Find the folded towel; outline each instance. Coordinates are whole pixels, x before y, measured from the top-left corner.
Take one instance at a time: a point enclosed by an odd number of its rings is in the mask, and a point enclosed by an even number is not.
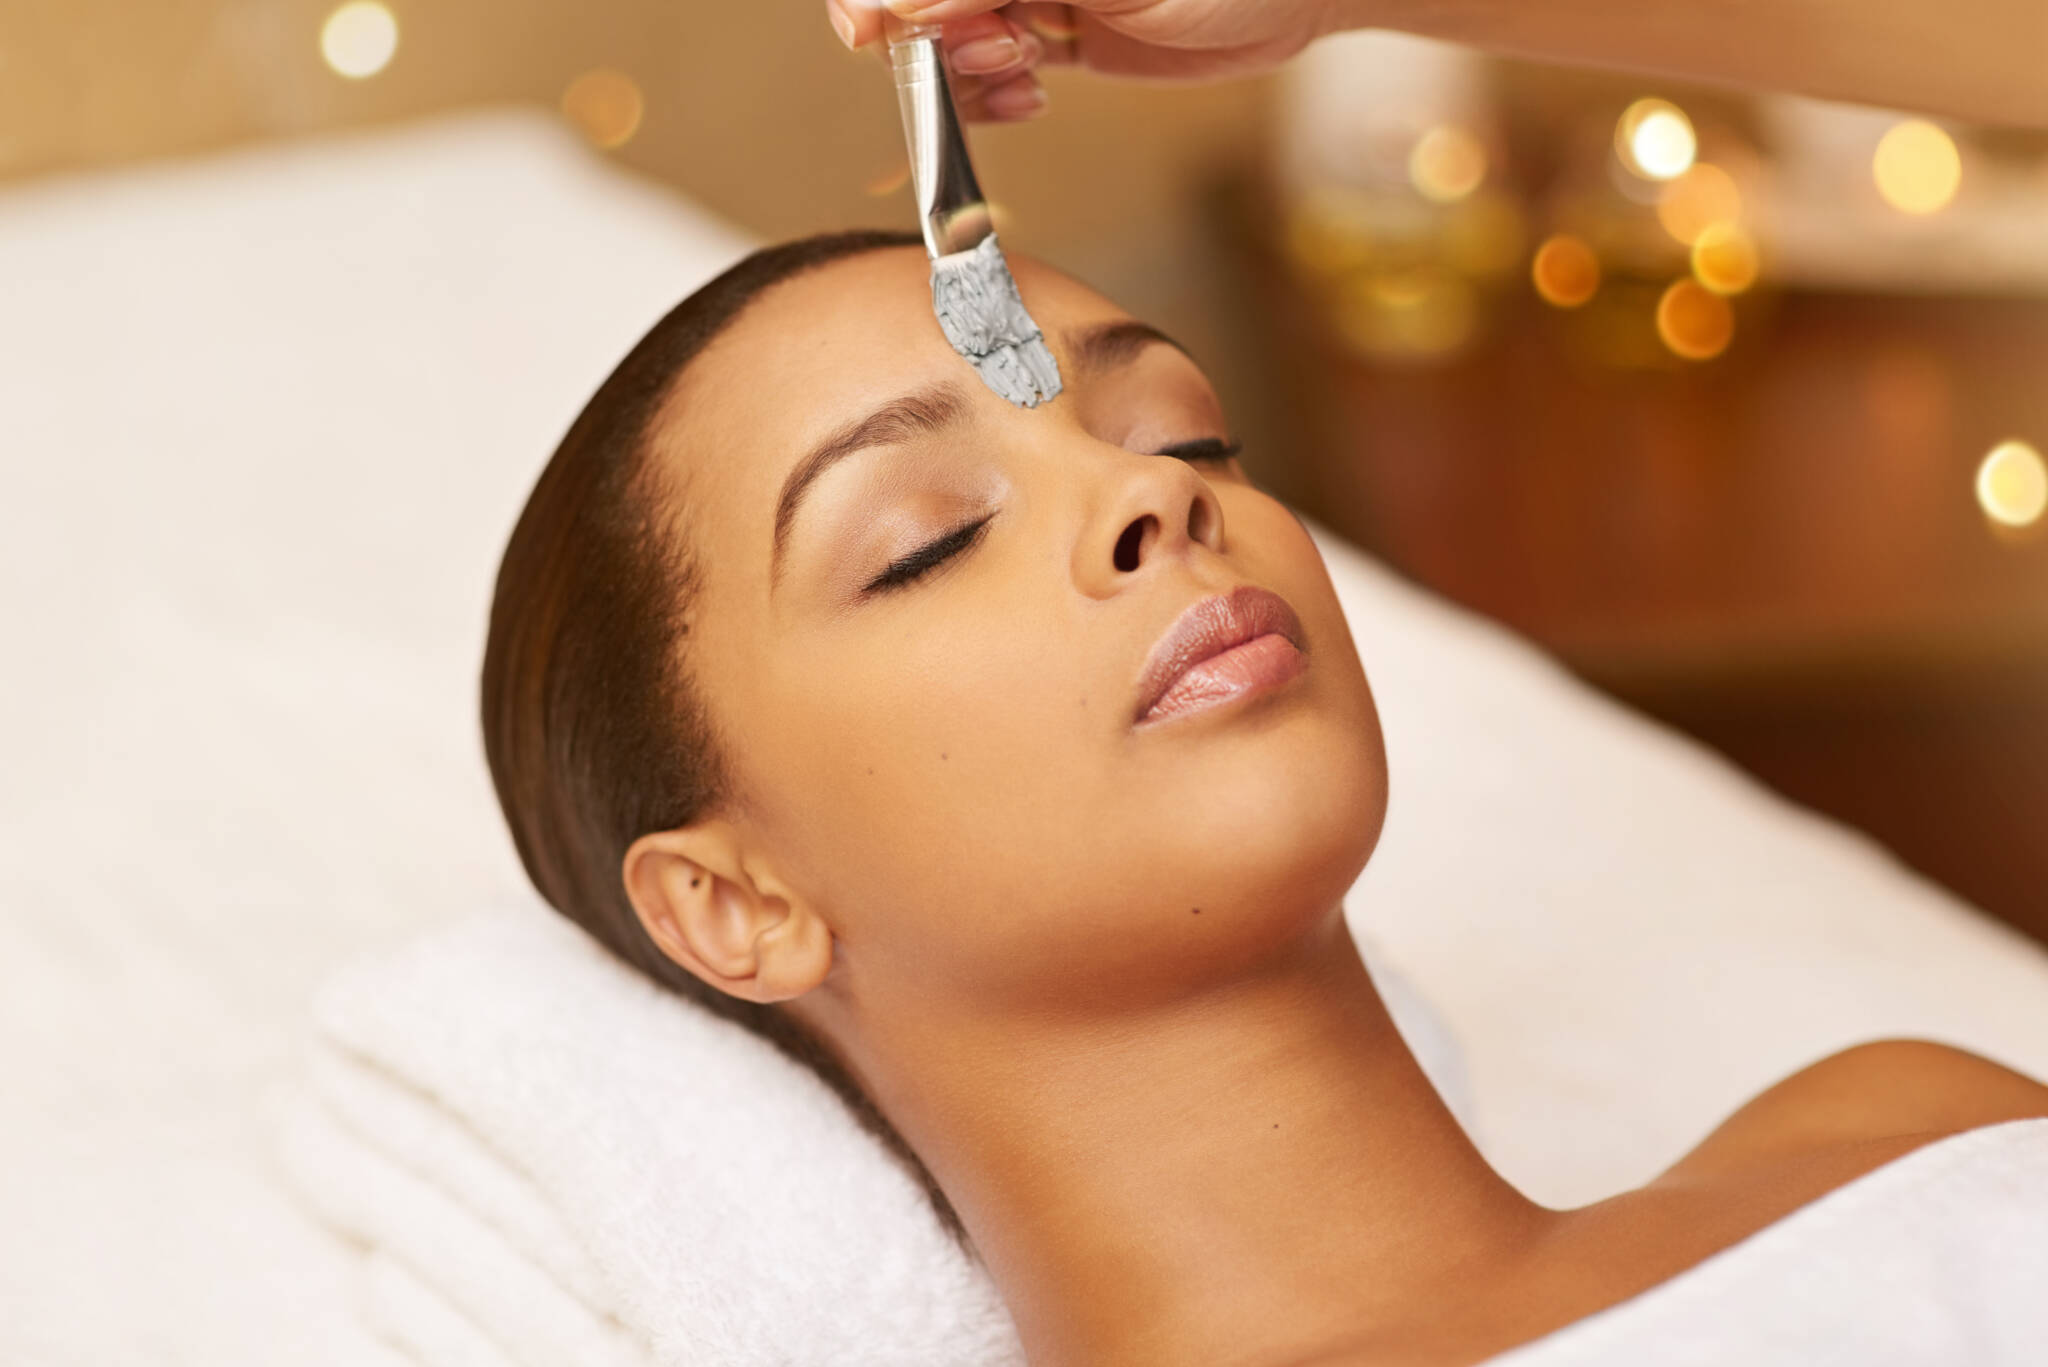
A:
[[[1022,1364],[1014,1327],[991,1282],[948,1238],[911,1173],[863,1129],[825,1084],[761,1039],[658,988],[539,902],[520,902],[444,927],[389,954],[348,964],[318,994],[303,1075],[280,1136],[285,1172],[321,1219],[366,1249],[360,1297],[365,1321],[387,1342],[429,1367],[653,1367],[657,1364]],[[1391,1013],[1455,1113],[1470,1118],[1461,1064],[1452,1036],[1398,970],[1367,958]]]
[[[372,1248],[364,1260],[364,1306],[368,1324],[417,1363],[445,1367],[513,1367],[513,1359],[431,1287],[382,1249]]]
[[[317,1045],[312,1080],[287,1110],[281,1150],[287,1169],[326,1221],[370,1248],[363,1288],[366,1316],[377,1333],[431,1364],[589,1364],[593,1367],[647,1367],[645,1345],[611,1316],[588,1263],[565,1230],[549,1230],[545,1212],[520,1178],[450,1121],[348,1057]],[[388,1144],[363,1137],[379,1131],[394,1136]]]

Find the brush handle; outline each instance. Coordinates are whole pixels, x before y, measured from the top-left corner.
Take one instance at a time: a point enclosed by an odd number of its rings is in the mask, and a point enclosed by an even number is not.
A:
[[[892,71],[898,96],[922,231],[929,252],[933,259],[973,248],[990,233],[992,222],[970,161],[962,126],[945,71],[937,26],[906,24],[885,12]]]

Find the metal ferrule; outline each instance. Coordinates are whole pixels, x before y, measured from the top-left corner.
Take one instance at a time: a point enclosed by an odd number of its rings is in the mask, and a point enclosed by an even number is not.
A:
[[[936,29],[911,30],[889,47],[908,149],[912,181],[925,242],[933,259],[975,247],[988,235],[993,224],[970,162],[962,127],[945,72]]]

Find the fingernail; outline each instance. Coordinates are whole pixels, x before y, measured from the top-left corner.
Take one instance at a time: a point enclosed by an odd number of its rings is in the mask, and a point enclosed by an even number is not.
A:
[[[929,12],[940,8],[947,0],[884,0],[884,6],[899,18],[907,20],[916,20]]]
[[[976,40],[962,45],[952,53],[952,67],[961,74],[987,74],[1003,70],[1019,63],[1023,58],[1022,49],[1014,38],[1004,35]]]
[[[1047,95],[1044,89],[1034,81],[1012,83],[989,92],[985,97],[985,106],[990,113],[1005,117],[1022,117],[1037,113],[1047,104]]]
[[[856,34],[851,17],[836,5],[828,6],[832,25],[843,44],[851,51],[856,47]]]
[[[1044,40],[1064,44],[1073,41],[1078,35],[1078,27],[1069,19],[1063,20],[1051,14],[1042,14],[1035,10],[1030,14],[1023,17],[1023,22],[1032,33]]]

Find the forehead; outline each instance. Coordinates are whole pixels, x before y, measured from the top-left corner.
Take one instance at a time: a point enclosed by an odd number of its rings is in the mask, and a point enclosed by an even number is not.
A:
[[[702,409],[707,398],[740,387],[777,406],[788,407],[803,385],[800,407],[844,407],[844,401],[891,396],[917,383],[969,374],[946,341],[932,310],[929,261],[921,247],[891,247],[860,253],[809,270],[765,289],[703,353],[676,388],[681,407]],[[1028,310],[1049,334],[1076,321],[1125,316],[1121,310],[1082,284],[1031,258],[1007,254]]]
[[[817,440],[890,400],[939,381],[959,384],[982,420],[1008,420],[1021,412],[987,389],[942,334],[932,308],[928,259],[921,247],[875,249],[817,267],[765,289],[688,367],[658,416],[651,434],[652,456],[670,488],[681,492],[689,539],[711,564],[741,554],[752,541],[760,557],[782,476]],[[1130,316],[1091,289],[1031,258],[1007,254],[1026,306],[1059,352],[1058,335],[1067,328]],[[1052,417],[1059,406],[1077,401],[1071,365],[1061,354],[1063,393],[1031,413]]]

